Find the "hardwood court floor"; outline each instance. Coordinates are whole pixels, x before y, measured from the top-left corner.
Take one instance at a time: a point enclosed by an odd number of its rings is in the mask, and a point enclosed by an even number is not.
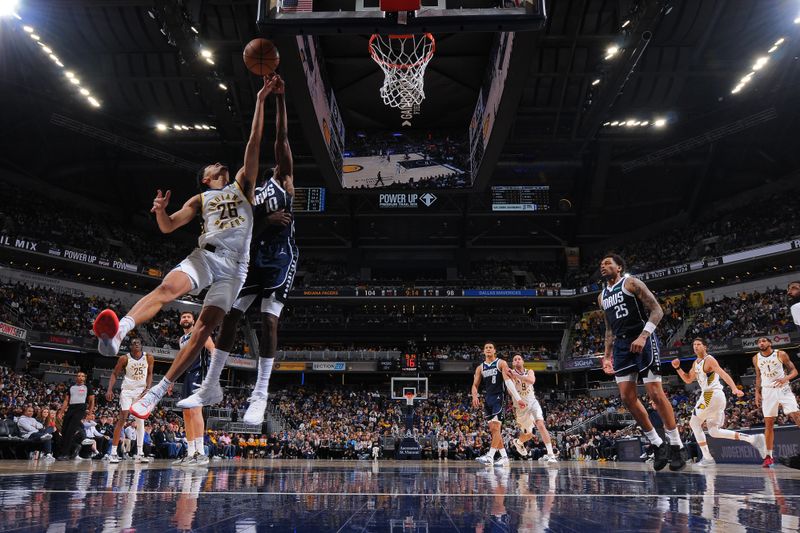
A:
[[[375,532],[408,533],[448,531],[494,532],[509,531],[636,531],[800,531],[800,471],[779,467],[770,470],[748,465],[720,465],[712,470],[688,469],[682,472],[653,472],[649,464],[567,462],[554,465],[516,461],[508,468],[483,467],[474,462],[445,462],[254,460],[250,461],[214,461],[207,468],[175,469],[165,460],[139,466],[129,461],[114,466],[98,460],[48,464],[42,461],[0,461],[0,531],[214,531]]]

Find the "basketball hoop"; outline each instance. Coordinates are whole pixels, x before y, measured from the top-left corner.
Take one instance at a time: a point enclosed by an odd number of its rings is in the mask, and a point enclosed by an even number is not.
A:
[[[384,36],[373,33],[369,41],[369,48],[371,57],[381,68],[385,75],[384,82],[381,88],[380,93],[385,105],[398,108],[409,108],[422,102],[425,98],[424,89],[424,73],[435,51],[435,40],[431,32],[420,35],[409,34]]]
[[[414,392],[405,392],[404,395],[406,399],[406,403],[408,406],[412,406],[414,402],[416,395]]]

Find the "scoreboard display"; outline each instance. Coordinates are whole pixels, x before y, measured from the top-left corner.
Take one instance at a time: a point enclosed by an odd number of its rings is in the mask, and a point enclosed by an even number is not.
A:
[[[542,186],[523,185],[519,186],[492,186],[492,211],[550,211],[550,190],[549,186]]]
[[[325,208],[325,197],[326,189],[321,187],[296,187],[292,205],[292,210],[297,213],[310,212],[324,212]]]

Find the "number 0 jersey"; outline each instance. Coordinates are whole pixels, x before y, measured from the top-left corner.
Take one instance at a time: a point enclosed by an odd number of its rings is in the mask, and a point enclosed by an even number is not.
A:
[[[133,358],[130,354],[126,356],[127,360],[125,375],[121,387],[124,390],[140,389],[145,387],[148,369],[147,354],[143,352],[140,358]]]
[[[203,231],[198,240],[198,246],[202,249],[206,244],[241,255],[243,261],[248,259],[254,219],[252,207],[249,200],[237,181],[235,180],[223,188],[206,190],[201,195],[201,213],[203,221]]]
[[[606,285],[602,291],[601,301],[605,316],[612,329],[614,336],[618,338],[630,338],[637,337],[642,331],[646,323],[648,315],[639,299],[625,288],[624,284],[627,277],[623,277],[611,287]]]

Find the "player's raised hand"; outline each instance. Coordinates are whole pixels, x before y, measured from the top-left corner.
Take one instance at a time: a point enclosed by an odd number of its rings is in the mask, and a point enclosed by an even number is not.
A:
[[[257,99],[262,102],[263,102],[270,93],[274,90],[277,77],[275,74],[271,76],[264,76],[263,78],[264,84],[257,94]]]
[[[528,403],[523,400],[520,400],[517,402],[517,406],[522,410],[527,409],[528,405],[526,404]]]
[[[607,374],[610,375],[614,374],[613,363],[612,359],[609,357],[603,357],[602,364],[603,371]]]
[[[272,92],[277,95],[278,94],[285,94],[285,83],[280,75],[275,74],[275,84]]]
[[[677,358],[676,358],[671,361],[672,368],[679,369],[680,367],[680,360]]]
[[[153,206],[151,209],[151,213],[155,213],[159,211],[164,211],[168,205],[171,195],[171,190],[167,190],[166,194],[162,195],[162,191],[157,189],[157,195],[153,201]]]

